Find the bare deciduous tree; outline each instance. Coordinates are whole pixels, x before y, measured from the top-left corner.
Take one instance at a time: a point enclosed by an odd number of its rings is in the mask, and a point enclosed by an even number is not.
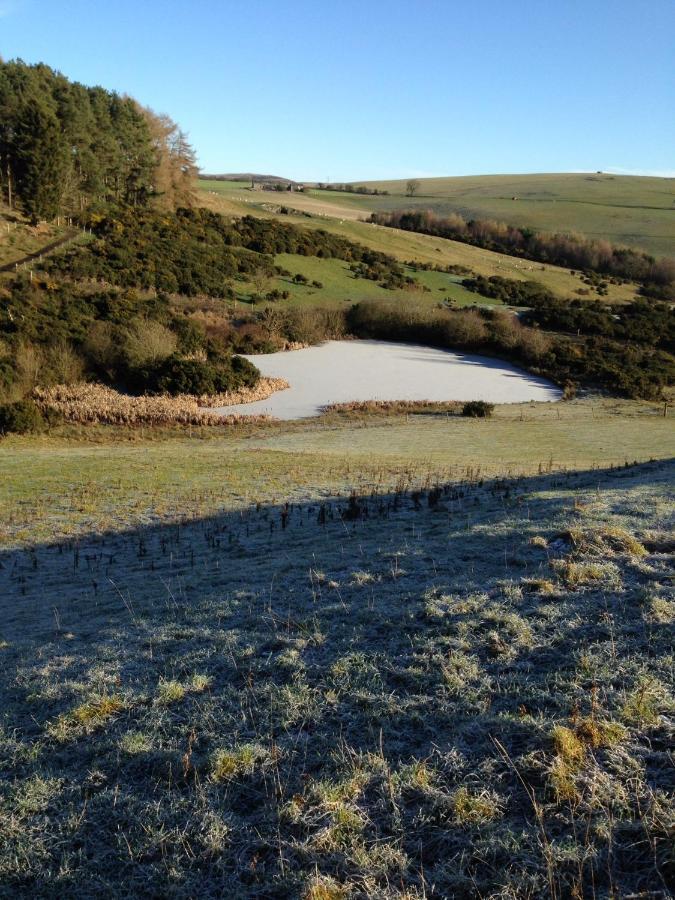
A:
[[[258,319],[259,323],[264,329],[269,339],[280,334],[282,331],[286,316],[285,311],[272,307],[267,307],[259,314]]]
[[[421,186],[420,180],[412,179],[407,181],[406,186],[406,194],[412,198]]]
[[[263,296],[271,289],[272,280],[269,271],[265,268],[261,266],[255,270],[251,277],[251,281],[254,287],[256,294]]]

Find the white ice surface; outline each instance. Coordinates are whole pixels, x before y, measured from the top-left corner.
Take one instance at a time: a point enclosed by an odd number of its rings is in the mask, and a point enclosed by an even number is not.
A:
[[[497,403],[558,400],[562,393],[553,384],[499,360],[416,345],[364,340],[334,341],[295,351],[247,356],[265,376],[285,378],[290,384],[290,388],[276,393],[267,399],[218,409],[225,414],[267,414],[287,420],[317,415],[323,406],[334,403],[369,400],[406,400],[457,401],[482,400]]]

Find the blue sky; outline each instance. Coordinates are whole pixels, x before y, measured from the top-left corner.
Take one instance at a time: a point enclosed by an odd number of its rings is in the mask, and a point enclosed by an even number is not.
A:
[[[606,170],[675,175],[675,3],[671,0],[585,0],[473,0],[388,0],[219,0],[0,0],[0,56],[45,62],[75,80],[128,93],[158,111],[168,113],[188,131],[204,170],[268,172],[306,180],[340,180],[435,175]]]

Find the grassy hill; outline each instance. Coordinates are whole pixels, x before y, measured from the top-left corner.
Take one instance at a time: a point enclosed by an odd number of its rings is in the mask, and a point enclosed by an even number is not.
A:
[[[322,229],[358,242],[378,251],[387,253],[402,261],[414,260],[435,265],[462,265],[485,277],[497,275],[521,281],[536,280],[562,297],[571,297],[585,288],[579,273],[574,275],[567,269],[548,264],[540,264],[461,243],[369,224],[360,220],[370,213],[367,208],[356,205],[350,208],[344,202],[366,203],[375,198],[321,191],[281,195],[281,200],[274,194],[250,191],[246,183],[199,181],[200,203],[217,212],[232,216],[251,215],[266,218],[279,218],[282,206],[290,210],[282,219],[307,228]],[[629,284],[616,285],[610,284],[606,300],[623,304],[635,298],[637,286]]]
[[[441,216],[455,211],[467,217],[498,219],[511,224],[549,231],[571,231],[644,250],[656,256],[675,256],[675,179],[601,174],[532,174],[420,179],[420,188],[413,198],[406,197],[406,180],[358,182],[354,184],[389,191],[389,196],[374,196],[321,191],[320,195],[353,210],[432,209]]]
[[[0,273],[4,270],[13,271],[16,264],[34,256],[78,233],[76,229],[72,229],[52,223],[42,223],[33,226],[22,213],[10,209],[4,204],[0,202]]]
[[[667,552],[673,464],[492,480],[474,470],[434,493],[434,467],[402,449],[398,472],[390,455],[339,457],[274,450],[239,450],[246,438],[93,444],[12,438],[0,459],[5,474],[17,466],[31,481],[2,477],[0,487],[11,510],[0,567],[0,664],[5,687],[0,736],[0,870],[3,888],[11,896],[116,894],[191,896],[294,896],[304,900],[470,896],[575,896],[664,891],[673,876],[668,723],[672,717],[672,570]],[[51,528],[20,532],[32,507]],[[486,452],[495,422],[472,423]],[[365,429],[348,429],[364,448]],[[350,483],[360,499],[348,500]]]

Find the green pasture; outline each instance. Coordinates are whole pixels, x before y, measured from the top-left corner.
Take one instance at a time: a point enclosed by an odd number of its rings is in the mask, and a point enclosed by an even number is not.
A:
[[[390,195],[384,197],[321,191],[315,193],[348,207],[370,211],[409,208],[431,209],[441,215],[457,212],[469,218],[495,218],[512,224],[550,231],[571,231],[642,249],[657,256],[675,256],[675,179],[593,173],[568,174],[496,175],[421,179],[419,191],[411,198],[406,195],[406,180],[359,182],[365,186],[389,191]]]
[[[460,277],[440,272],[415,270],[406,266],[406,273],[413,276],[420,285],[429,289],[389,290],[384,288],[377,282],[362,278],[356,278],[349,268],[349,263],[336,259],[328,259],[290,254],[278,254],[275,258],[275,264],[290,272],[291,276],[280,276],[270,280],[270,288],[290,291],[290,297],[280,302],[285,306],[335,306],[369,300],[382,300],[392,302],[404,302],[412,300],[433,306],[444,300],[452,300],[455,306],[490,305],[502,305],[497,301],[471,292],[462,286]],[[239,296],[239,300],[248,301],[255,292],[254,284],[245,284]],[[309,280],[308,284],[295,284],[292,279],[295,274],[302,274]],[[320,282],[322,288],[311,285],[313,281]]]

